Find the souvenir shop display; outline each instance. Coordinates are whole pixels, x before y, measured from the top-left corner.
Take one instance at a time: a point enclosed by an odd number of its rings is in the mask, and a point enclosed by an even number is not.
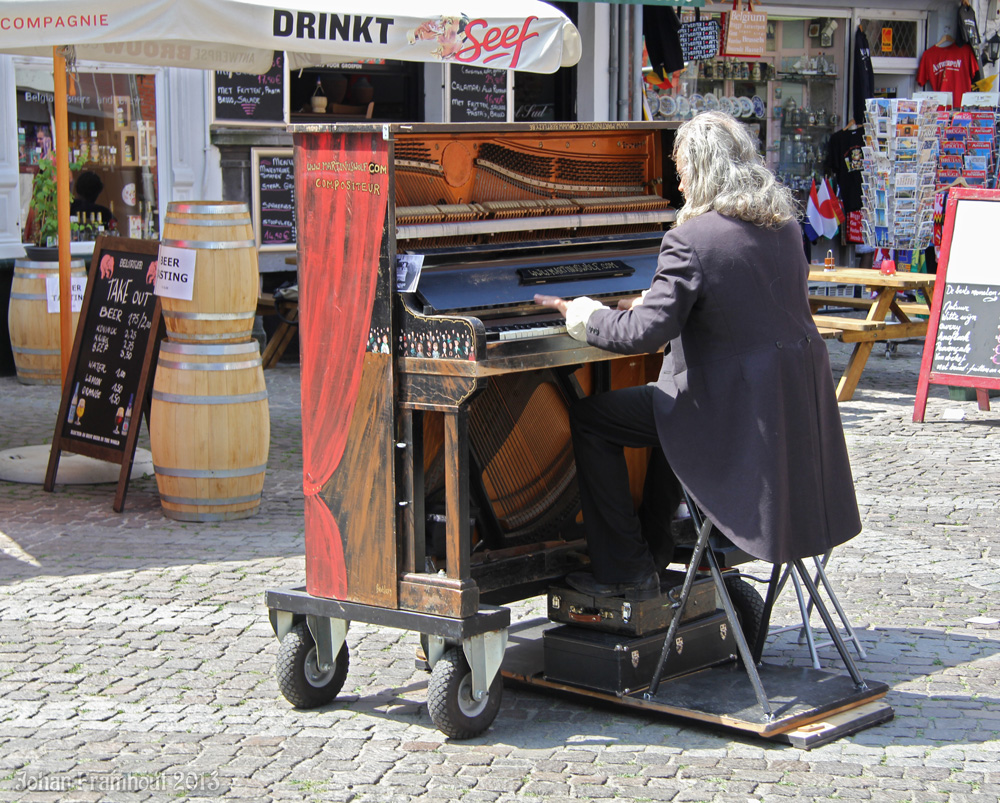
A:
[[[939,148],[936,104],[925,100],[871,98],[866,104],[863,188],[865,201],[862,227],[865,244],[893,251],[896,270],[910,270],[915,256],[931,242],[936,178]]]

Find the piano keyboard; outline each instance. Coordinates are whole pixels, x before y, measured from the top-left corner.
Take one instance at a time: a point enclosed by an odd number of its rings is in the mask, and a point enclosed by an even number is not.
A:
[[[564,322],[546,321],[511,323],[490,326],[486,327],[487,342],[507,341],[565,334],[567,330]]]

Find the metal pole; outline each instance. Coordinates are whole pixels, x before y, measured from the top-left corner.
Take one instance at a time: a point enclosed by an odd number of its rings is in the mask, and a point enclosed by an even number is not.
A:
[[[65,60],[54,46],[53,51],[53,61],[55,128],[54,132],[57,184],[58,245],[59,250],[60,346],[62,383],[66,384],[73,339],[71,284],[70,209],[70,181],[66,69]]]

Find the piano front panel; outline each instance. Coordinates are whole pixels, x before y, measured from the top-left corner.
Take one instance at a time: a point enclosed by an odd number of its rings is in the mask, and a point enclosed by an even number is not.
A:
[[[392,344],[392,285],[389,160],[388,142],[374,132],[347,134],[332,130],[295,134],[295,160],[302,395],[306,570],[306,588],[310,594],[394,608],[398,601],[394,453],[395,410]]]
[[[589,364],[613,365],[606,385],[633,384],[653,371],[660,357],[623,359],[570,338],[532,298],[535,292],[597,296],[609,304],[647,288],[655,268],[658,240],[674,215],[663,189],[672,179],[669,151],[672,133],[661,124],[413,125],[376,126],[313,126],[295,128],[302,331],[310,353],[303,358],[303,420],[329,418],[343,450],[317,492],[307,476],[307,589],[313,594],[463,617],[478,597],[467,573],[496,599],[518,599],[522,582],[536,583],[572,565],[581,539],[567,410],[575,388],[588,389]],[[468,414],[470,492],[479,516],[471,555],[446,555],[427,536],[428,574],[403,573],[401,541],[425,539],[424,521],[405,523],[399,507],[411,503],[396,475],[427,469],[415,487],[425,487],[428,514],[455,464],[455,455],[435,448],[435,434],[445,420],[453,428]],[[400,409],[420,411],[426,460],[397,472]],[[626,267],[622,273],[538,285],[525,281],[518,268],[568,269],[602,262]],[[405,252],[425,255],[418,294],[395,293],[395,257]],[[345,352],[361,362],[331,370],[326,351]],[[304,451],[327,449],[325,436],[304,429]],[[311,287],[332,287],[323,305],[309,302]],[[330,519],[313,527],[317,498]],[[469,542],[448,523],[449,544]],[[629,457],[641,484],[643,454]],[[444,509],[461,510],[466,501],[450,499]],[[374,219],[369,211],[384,201],[383,212]],[[318,281],[333,272],[336,282]]]

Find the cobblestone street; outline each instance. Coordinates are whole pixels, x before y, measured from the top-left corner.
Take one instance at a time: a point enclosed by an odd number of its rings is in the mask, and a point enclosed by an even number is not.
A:
[[[496,723],[470,742],[449,741],[434,727],[425,708],[428,674],[414,667],[417,634],[355,624],[349,629],[350,671],[340,699],[312,712],[294,710],[279,693],[273,671],[277,646],[263,601],[265,589],[301,586],[304,580],[298,365],[286,361],[266,372],[272,421],[270,455],[261,511],[249,520],[215,524],[180,523],[163,517],[153,476],[132,480],[122,515],[112,512],[114,485],[59,486],[51,495],[37,485],[0,482],[0,801],[154,801],[192,797],[229,800],[504,803],[515,800],[739,801],[760,800],[997,801],[1000,789],[1000,629],[972,618],[1000,619],[999,399],[989,413],[932,386],[925,424],[911,423],[922,346],[906,341],[891,360],[876,347],[853,400],[841,404],[864,526],[862,534],[833,553],[829,574],[869,656],[858,663],[864,676],[889,684],[896,719],[808,752],[679,720],[507,687]],[[50,442],[59,402],[58,388],[20,385],[13,376],[0,378],[0,450]],[[808,665],[808,651],[788,632],[767,643],[768,662]],[[513,620],[545,613],[543,598],[514,605]],[[793,621],[794,594],[783,594],[773,623]],[[837,376],[847,363],[849,345],[829,344]],[[825,648],[825,665],[840,670],[835,650]],[[768,568],[752,564],[749,573],[765,577]],[[150,447],[144,425],[139,446]]]

